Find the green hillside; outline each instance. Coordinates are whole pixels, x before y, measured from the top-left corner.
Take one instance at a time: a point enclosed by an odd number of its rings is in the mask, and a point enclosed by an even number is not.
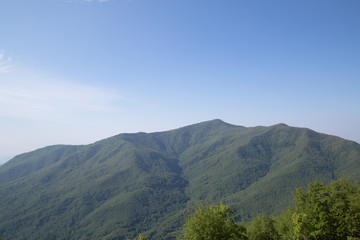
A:
[[[122,134],[86,146],[51,146],[18,156],[0,167],[0,236],[6,239],[120,239],[134,238],[140,231],[151,239],[172,239],[181,226],[188,209],[192,209],[199,203],[216,203],[223,202],[231,207],[242,221],[248,221],[260,212],[267,214],[278,213],[291,203],[291,192],[297,187],[305,187],[309,181],[318,180],[326,183],[346,175],[357,178],[360,174],[360,144],[336,137],[318,133],[308,129],[291,127],[281,124],[268,127],[247,128],[228,124],[220,120],[213,120],[165,132]]]

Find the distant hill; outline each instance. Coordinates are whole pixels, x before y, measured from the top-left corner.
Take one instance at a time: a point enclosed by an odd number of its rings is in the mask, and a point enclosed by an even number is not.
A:
[[[266,127],[256,127],[248,128],[229,124],[219,120],[213,120],[165,132],[122,134],[88,145],[80,146],[69,146],[63,145],[51,146],[17,156],[0,167],[0,237],[7,239],[120,239],[134,238],[140,232],[152,239],[172,239],[181,226],[188,209],[192,209],[197,203],[216,203],[223,202],[234,210],[242,221],[247,221],[261,212],[267,214],[278,213],[291,203],[291,192],[297,187],[305,187],[309,181],[318,180],[326,183],[346,175],[357,178],[360,174],[360,144],[333,136],[318,133],[309,129],[292,127],[282,124]]]

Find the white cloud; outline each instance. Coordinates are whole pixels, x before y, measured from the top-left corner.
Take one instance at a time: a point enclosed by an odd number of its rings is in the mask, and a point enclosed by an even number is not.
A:
[[[10,77],[0,79],[0,116],[12,117],[30,119],[53,120],[75,118],[81,118],[87,115],[107,113],[116,110],[115,104],[120,99],[109,90],[101,89],[97,87],[52,78],[43,74],[24,72],[22,73],[12,73]]]
[[[10,57],[6,57],[4,52],[2,51],[0,51],[0,73],[3,73],[10,72],[12,68],[12,59]]]
[[[87,144],[119,133],[119,123],[124,117],[131,101],[118,94],[118,90],[73,81],[34,69],[25,68],[18,65],[10,73],[0,75],[0,120],[3,126],[2,133],[3,137],[0,141],[0,153],[7,156],[11,156],[52,144]]]

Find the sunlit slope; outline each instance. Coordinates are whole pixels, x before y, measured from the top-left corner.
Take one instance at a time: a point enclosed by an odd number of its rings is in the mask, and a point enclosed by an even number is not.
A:
[[[165,132],[151,133],[122,134],[85,146],[52,146],[18,156],[0,167],[0,236],[6,239],[124,239],[134,237],[141,231],[152,239],[174,239],[174,235],[181,225],[186,210],[201,202],[223,202],[235,209],[239,217],[246,221],[260,212],[271,214],[286,208],[291,198],[291,193],[296,186],[305,186],[309,181],[318,180],[327,182],[345,175],[356,177],[360,175],[360,144],[336,137],[317,133],[308,129],[290,127],[283,124],[266,127],[247,128],[228,124],[218,119]]]

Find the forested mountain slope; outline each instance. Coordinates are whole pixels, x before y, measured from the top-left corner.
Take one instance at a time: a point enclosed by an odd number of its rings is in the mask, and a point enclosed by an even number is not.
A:
[[[290,204],[291,194],[295,187],[305,187],[309,181],[317,180],[328,182],[345,175],[357,178],[360,174],[360,144],[336,137],[318,133],[308,129],[291,127],[281,124],[268,127],[259,127],[247,128],[228,124],[220,120],[213,120],[165,132],[122,134],[86,146],[51,146],[18,156],[0,167],[0,236],[6,239],[124,239],[133,237],[142,231],[151,239],[173,239],[176,232],[182,224],[187,210],[199,203],[217,203],[221,201],[233,208],[242,221],[246,221],[262,212],[268,214],[280,212]]]

